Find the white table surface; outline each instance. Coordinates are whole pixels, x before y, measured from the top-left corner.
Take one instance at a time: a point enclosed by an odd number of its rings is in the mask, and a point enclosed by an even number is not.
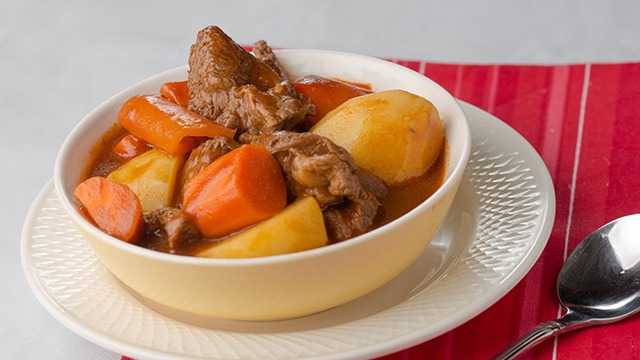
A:
[[[606,1],[397,1],[160,1],[145,0],[73,1],[0,0],[0,109],[2,128],[0,132],[0,192],[5,205],[0,207],[0,227],[5,231],[1,238],[0,265],[0,356],[9,359],[119,359],[120,355],[92,344],[64,327],[39,305],[25,281],[20,256],[21,229],[27,212],[36,195],[51,177],[56,153],[69,131],[86,113],[119,90],[151,75],[186,63],[190,46],[198,30],[208,25],[217,24],[239,43],[250,44],[262,37],[276,47],[333,49],[384,57],[449,62],[485,63],[551,63],[640,61],[640,3],[616,5]]]

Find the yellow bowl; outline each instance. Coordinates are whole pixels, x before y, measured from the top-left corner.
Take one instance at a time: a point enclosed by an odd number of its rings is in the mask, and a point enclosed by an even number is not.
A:
[[[436,193],[407,214],[380,228],[344,242],[298,253],[251,259],[207,259],[161,253],[126,243],[103,233],[83,217],[76,208],[73,191],[79,182],[90,148],[116,121],[118,110],[129,97],[143,93],[156,93],[163,82],[186,80],[188,67],[176,68],[143,81],[115,95],[87,115],[72,131],[62,146],[56,161],[54,176],[55,187],[64,207],[104,265],[129,288],[145,298],[173,309],[204,316],[240,320],[276,320],[303,316],[335,307],[362,296],[383,285],[408,267],[428,245],[442,223],[455,195],[468,159],[471,145],[470,133],[465,115],[455,99],[432,80],[397,64],[374,58],[346,53],[314,50],[277,50],[280,63],[291,73],[299,76],[313,74],[371,84],[375,90],[403,89],[427,98],[435,105],[444,121],[449,149],[448,167],[444,183]]]

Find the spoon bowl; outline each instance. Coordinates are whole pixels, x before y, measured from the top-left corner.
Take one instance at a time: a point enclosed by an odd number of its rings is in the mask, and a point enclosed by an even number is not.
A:
[[[585,238],[573,251],[567,259],[560,272],[557,285],[558,296],[562,305],[566,310],[566,314],[560,319],[540,324],[526,333],[493,359],[511,359],[552,336],[589,326],[606,324],[629,317],[640,310],[640,214],[634,214],[617,219],[601,227]]]
[[[558,281],[558,295],[561,302],[566,308],[574,312],[583,314],[593,318],[593,322],[605,323],[615,321],[639,311],[640,305],[640,213],[621,218],[606,225],[591,234],[576,247],[565,263],[560,273]]]

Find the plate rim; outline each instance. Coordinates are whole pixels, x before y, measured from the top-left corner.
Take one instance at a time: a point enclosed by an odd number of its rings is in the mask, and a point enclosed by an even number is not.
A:
[[[472,114],[490,119],[491,126],[502,127],[513,134],[536,162],[537,167],[542,177],[538,182],[548,188],[549,192],[543,195],[546,199],[545,215],[541,216],[545,224],[539,227],[540,231],[532,235],[532,245],[509,274],[497,285],[488,290],[480,299],[469,304],[463,311],[459,311],[447,317],[446,321],[440,321],[435,324],[401,336],[388,339],[363,348],[356,348],[332,354],[324,354],[313,358],[325,358],[333,356],[366,358],[382,356],[423,343],[457,327],[472,319],[498,301],[518,284],[537,262],[549,239],[555,218],[555,193],[552,180],[547,168],[537,152],[525,138],[503,121],[491,114],[471,104],[458,100],[470,121],[477,121]],[[24,275],[32,291],[42,306],[60,323],[82,337],[104,348],[141,359],[149,357],[167,359],[185,358],[178,355],[157,351],[141,345],[114,338],[89,326],[79,318],[63,309],[43,286],[40,280],[31,270],[30,235],[34,215],[41,209],[36,206],[53,186],[51,178],[37,195],[25,219],[22,230],[21,245],[21,256]],[[461,262],[460,257],[452,267]],[[446,274],[436,281],[442,281]],[[179,321],[167,317],[169,321]],[[468,181],[464,177],[462,181]]]

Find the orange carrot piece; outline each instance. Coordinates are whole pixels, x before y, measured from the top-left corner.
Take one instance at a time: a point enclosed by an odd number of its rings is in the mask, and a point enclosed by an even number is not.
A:
[[[166,98],[170,101],[183,107],[188,108],[190,98],[189,94],[189,90],[187,85],[187,81],[182,81],[178,82],[168,82],[163,84],[160,89],[160,94]]]
[[[147,144],[137,139],[131,134],[128,134],[122,138],[113,148],[114,153],[115,153],[122,158],[129,159],[137,156],[149,150],[150,148]]]
[[[365,88],[361,86],[356,86],[351,83],[330,79],[315,75],[308,75],[299,79],[294,82],[296,89],[310,99],[316,106],[316,114],[307,117],[307,127],[316,123],[329,112],[351,98],[372,93],[370,89]]]
[[[139,200],[133,191],[129,189],[126,185],[115,182],[102,177],[93,177],[84,181],[77,186],[74,193],[82,205],[84,209],[99,228],[108,234],[130,243],[134,243],[140,239],[144,230],[144,223],[141,205]]]
[[[197,114],[158,95],[139,95],[133,97],[126,102],[119,111],[118,118],[119,123],[135,137],[169,153],[175,156],[183,155],[199,145],[204,140],[220,135],[233,138],[235,131],[216,123]]]
[[[206,167],[184,185],[183,210],[191,216],[199,230],[206,236],[212,238],[220,237],[240,230],[258,222],[270,218],[286,207],[287,197],[287,190],[282,172],[277,161],[265,147],[254,145],[244,145],[224,155]]]

